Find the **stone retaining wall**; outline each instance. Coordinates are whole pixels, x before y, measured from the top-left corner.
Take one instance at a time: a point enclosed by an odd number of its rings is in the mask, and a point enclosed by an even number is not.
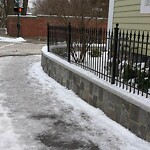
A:
[[[125,127],[135,134],[139,137],[144,139],[145,140],[150,141],[150,112],[149,108],[144,108],[143,106],[141,107],[132,103],[129,97],[119,94],[118,95],[119,91],[112,90],[107,86],[105,89],[105,86],[91,78],[87,75],[86,74],[82,75],[82,73],[70,67],[70,68],[64,64],[57,59],[55,60],[53,55],[52,57],[48,56],[43,51],[42,53],[42,57],[41,64],[43,68],[43,69],[47,74],[58,82],[62,85],[72,90],[79,96],[88,103],[94,106],[95,107],[99,108],[109,117]],[[111,92],[114,91],[116,92]]]

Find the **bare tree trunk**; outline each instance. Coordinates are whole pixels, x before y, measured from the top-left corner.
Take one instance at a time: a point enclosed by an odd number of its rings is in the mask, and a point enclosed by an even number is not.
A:
[[[7,0],[7,5],[6,9],[7,7],[6,15],[14,15],[15,14],[14,9],[14,1],[12,0]]]
[[[40,0],[34,2],[35,7],[34,8],[36,13],[38,13],[38,10],[40,13],[47,14],[52,14],[58,15],[56,16],[62,19],[60,20],[64,23],[62,24],[68,25],[68,23],[72,21],[71,17],[68,16],[73,16],[79,20],[80,18],[80,22],[77,22],[77,26],[81,29],[80,36],[80,45],[78,49],[80,52],[80,56],[76,55],[76,49],[74,49],[73,45],[71,49],[72,57],[76,60],[74,61],[83,63],[86,56],[86,54],[90,47],[89,45],[90,45],[94,42],[95,38],[93,34],[93,33],[88,32],[87,34],[85,29],[93,18],[96,17],[105,18],[103,19],[107,18],[109,0],[42,0],[44,1]],[[44,6],[48,6],[48,10],[44,8],[46,7]],[[67,42],[67,47],[68,45],[68,40]],[[49,9],[49,13],[48,11]]]
[[[14,0],[3,0],[5,12],[7,17],[7,15],[14,15],[15,14],[14,9]],[[22,12],[22,15],[26,15],[27,12],[28,0],[24,0],[23,5],[24,8]]]
[[[24,0],[23,6],[24,8],[22,12],[22,15],[26,15],[27,13],[28,1],[29,0]]]
[[[6,0],[3,0],[4,10],[5,18],[7,15],[7,11]]]

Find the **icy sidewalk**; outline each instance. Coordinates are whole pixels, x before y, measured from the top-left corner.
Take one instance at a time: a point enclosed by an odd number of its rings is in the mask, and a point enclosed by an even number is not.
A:
[[[21,150],[21,145],[19,145],[19,135],[15,134],[13,128],[13,126],[11,122],[12,122],[11,118],[8,117],[8,109],[4,107],[2,107],[1,103],[0,106],[0,140],[1,138],[0,143],[0,149],[5,150],[9,149],[14,150]],[[4,98],[5,96],[4,94],[0,94],[0,99]],[[0,102],[2,102],[1,100]]]
[[[144,141],[138,138],[127,130],[110,119],[101,111],[89,105],[79,98],[71,91],[69,91],[47,76],[42,70],[40,66],[40,56],[29,56],[25,57],[10,57],[0,58],[0,81],[1,108],[7,116],[6,121],[10,122],[6,126],[10,127],[12,134],[14,137],[14,142],[7,139],[7,138],[3,140],[3,145],[6,148],[0,147],[0,149],[13,150],[33,150],[146,150],[150,149],[150,143]],[[0,127],[0,139],[7,134],[6,127],[1,122]],[[1,120],[4,115],[0,115]],[[1,95],[5,92],[5,96]],[[17,143],[18,148],[15,149]],[[19,149],[20,144],[22,149]]]
[[[41,49],[45,44],[46,42],[44,41],[29,39],[24,40],[23,38],[19,37],[20,38],[16,38],[8,37],[10,36],[4,37],[0,36],[0,57],[9,56],[21,56],[36,55],[40,55],[41,53]]]
[[[20,142],[19,144],[19,134],[16,134],[13,127],[12,120],[9,116],[10,113],[9,108],[8,108],[3,105],[5,101],[6,97],[6,95],[3,91],[2,93],[2,87],[1,87],[2,85],[3,79],[1,78],[2,76],[2,71],[5,66],[6,65],[1,65],[0,68],[0,89],[1,89],[0,96],[0,149],[3,150],[21,150],[23,145],[22,146]],[[7,59],[3,59],[3,61],[1,58],[0,63],[2,60],[2,64],[6,64],[8,63],[10,59],[8,57]]]

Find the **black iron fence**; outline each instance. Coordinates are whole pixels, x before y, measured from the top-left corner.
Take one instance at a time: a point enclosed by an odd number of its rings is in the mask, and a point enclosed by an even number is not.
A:
[[[113,31],[107,31],[102,29],[80,28],[75,28],[70,25],[67,27],[62,27],[52,26],[48,25],[48,36],[47,41],[48,51],[51,51],[56,54],[64,58],[70,62],[82,67],[83,68],[94,73],[94,74],[107,81],[131,92],[140,95],[148,97],[150,94],[150,50],[150,44],[149,33],[147,32],[127,31],[119,29],[118,24],[116,26]]]

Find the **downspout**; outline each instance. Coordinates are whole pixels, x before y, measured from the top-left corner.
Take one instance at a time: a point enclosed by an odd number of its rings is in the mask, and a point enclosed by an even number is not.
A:
[[[114,1],[116,0],[109,0],[109,6],[108,19],[107,31],[111,30],[109,31],[111,32],[112,31],[113,23],[114,7]]]
[[[113,28],[113,22],[114,8],[114,1],[116,0],[109,0],[109,7],[108,18],[107,31],[107,37],[110,32],[111,35]],[[109,51],[109,39],[107,38],[106,50]]]

